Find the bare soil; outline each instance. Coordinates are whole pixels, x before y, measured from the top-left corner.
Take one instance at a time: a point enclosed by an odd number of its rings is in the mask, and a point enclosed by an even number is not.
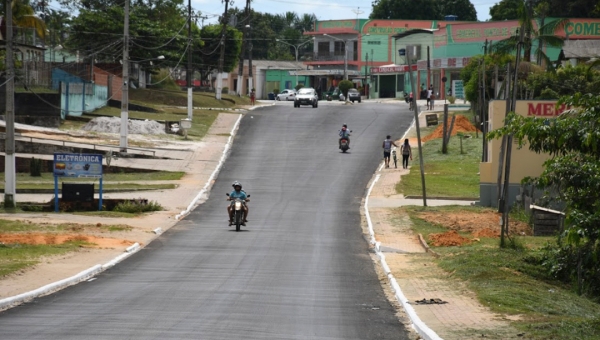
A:
[[[468,118],[462,115],[456,115],[455,122],[450,135],[454,136],[460,132],[474,132],[478,129],[470,122]],[[442,138],[443,134],[443,124],[439,124],[437,128],[430,134],[423,138],[422,137],[422,142],[426,142],[438,138]],[[451,122],[451,118],[450,117],[446,122],[449,129]]]
[[[474,238],[500,238],[500,222],[501,214],[492,211],[480,212],[465,212],[456,213],[442,212],[423,212],[417,216],[430,223],[439,225],[450,230],[444,233],[430,235],[430,240],[432,246],[458,246],[472,242]],[[509,234],[514,235],[532,235],[532,229],[527,223],[511,220],[509,223]],[[470,233],[473,238],[462,237],[458,232]]]

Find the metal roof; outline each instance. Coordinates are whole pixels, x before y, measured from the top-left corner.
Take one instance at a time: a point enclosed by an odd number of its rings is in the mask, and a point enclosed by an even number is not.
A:
[[[600,40],[565,40],[562,48],[565,58],[570,59],[587,58],[600,57]]]

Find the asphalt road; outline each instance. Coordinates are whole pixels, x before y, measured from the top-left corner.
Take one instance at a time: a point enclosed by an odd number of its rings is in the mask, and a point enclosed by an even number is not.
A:
[[[254,111],[243,118],[233,149],[213,188],[209,199],[186,218],[138,253],[89,282],[85,282],[0,314],[0,339],[344,339],[408,339],[408,332],[396,316],[381,287],[360,226],[360,203],[370,179],[382,157],[381,144],[387,133],[399,139],[412,121],[412,114],[398,105],[367,103],[344,106],[334,103],[322,103],[317,110],[310,107],[293,108],[292,102],[281,102],[274,106]],[[239,233],[227,225],[225,193],[230,191],[233,180],[239,180],[251,197],[248,227]],[[353,130],[350,153],[342,154],[337,147],[337,132],[344,122]]]

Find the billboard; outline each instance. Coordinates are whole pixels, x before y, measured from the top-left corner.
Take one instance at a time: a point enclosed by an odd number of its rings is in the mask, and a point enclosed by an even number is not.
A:
[[[102,178],[102,155],[98,154],[79,154],[55,153],[54,156],[53,172],[55,177],[69,177],[86,178],[84,177],[98,178]]]

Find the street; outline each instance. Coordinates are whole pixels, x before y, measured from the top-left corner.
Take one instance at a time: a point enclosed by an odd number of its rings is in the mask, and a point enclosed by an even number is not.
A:
[[[397,140],[408,128],[414,116],[404,106],[376,103],[344,104],[320,101],[318,108],[306,107],[294,108],[292,102],[280,102],[273,106],[249,112],[243,119],[227,161],[211,191],[209,200],[143,250],[89,282],[85,282],[0,314],[1,339],[346,339],[407,339],[409,334],[384,295],[360,227],[360,205],[368,183],[382,158],[381,144],[387,133]],[[238,233],[227,225],[225,193],[232,191],[231,182],[240,181],[251,198],[248,226]],[[352,132],[350,151],[344,155],[337,149],[338,131],[346,123]]]

